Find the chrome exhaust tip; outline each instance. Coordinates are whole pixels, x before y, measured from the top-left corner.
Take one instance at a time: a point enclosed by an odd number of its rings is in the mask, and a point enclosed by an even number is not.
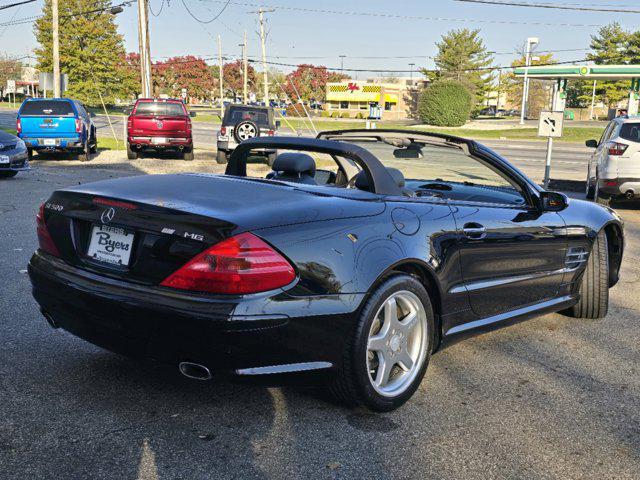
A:
[[[180,362],[178,366],[180,373],[186,377],[191,379],[205,381],[212,379],[212,375],[209,369],[203,365],[191,362]]]

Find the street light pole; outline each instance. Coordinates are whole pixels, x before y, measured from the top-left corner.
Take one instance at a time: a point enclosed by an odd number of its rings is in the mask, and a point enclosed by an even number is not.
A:
[[[247,72],[248,74],[247,67],[247,49],[246,30],[244,33],[242,48],[243,66],[243,104],[247,104],[248,97],[247,88]]]
[[[265,41],[266,39],[264,25],[264,18],[263,14],[266,13],[274,12],[274,9],[264,9],[260,8],[258,11],[259,17],[260,29],[261,47],[262,51],[263,73],[263,90],[265,107],[269,105],[269,97],[268,72],[266,60],[266,48]]]
[[[594,80],[593,84],[592,95],[592,99],[590,113],[590,120],[593,120],[594,118],[595,99],[596,93],[597,80]]]
[[[347,56],[345,55],[339,55],[339,57],[341,60],[341,74],[345,73],[344,72],[344,58]]]
[[[53,97],[58,99],[61,95],[60,68],[59,43],[59,9],[58,0],[52,0],[52,33],[53,45],[52,49],[53,61]]]
[[[525,58],[525,68],[523,88],[522,102],[521,107],[521,116],[520,123],[522,126],[525,122],[525,116],[528,103],[529,83],[528,72],[528,68],[531,64],[531,60],[532,46],[539,44],[539,39],[535,37],[528,37],[527,40],[527,44]]]
[[[410,69],[410,84],[413,89],[413,68],[415,65],[415,63],[409,63]]]
[[[224,69],[223,65],[222,52],[221,37],[218,33],[218,51],[219,73],[219,82],[220,104],[220,117],[222,118],[224,114],[224,98],[223,79]]]

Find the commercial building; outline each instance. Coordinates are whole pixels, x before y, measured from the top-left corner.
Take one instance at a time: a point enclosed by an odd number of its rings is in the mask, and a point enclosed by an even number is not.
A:
[[[390,120],[401,120],[411,118],[415,115],[415,107],[419,93],[426,83],[426,80],[412,80],[403,78],[395,80],[373,78],[364,81],[346,80],[336,83],[328,83],[326,87],[326,101],[325,108],[329,113],[351,118],[368,118]]]

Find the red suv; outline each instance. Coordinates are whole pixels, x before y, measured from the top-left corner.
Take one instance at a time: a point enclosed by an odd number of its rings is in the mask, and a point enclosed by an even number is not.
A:
[[[153,150],[157,151],[174,150],[182,154],[184,160],[193,160],[194,156],[193,151],[192,128],[190,116],[195,116],[195,112],[188,113],[183,102],[177,99],[138,99],[135,104],[128,118],[127,127],[127,159],[138,159],[142,150]]]

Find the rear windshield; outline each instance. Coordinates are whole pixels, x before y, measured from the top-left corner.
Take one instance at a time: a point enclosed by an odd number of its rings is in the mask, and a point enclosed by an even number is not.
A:
[[[134,115],[143,115],[166,116],[184,116],[185,114],[183,106],[179,103],[157,102],[139,102]]]
[[[20,110],[20,115],[52,116],[75,116],[71,103],[67,101],[53,100],[43,100],[41,101],[30,101],[23,104]]]
[[[267,109],[258,109],[254,107],[238,107],[234,106],[228,108],[224,116],[224,125],[233,126],[245,120],[250,120],[254,122],[259,126],[268,128],[273,127],[271,118]]]
[[[622,125],[619,136],[624,139],[630,141],[640,143],[640,123],[626,123]]]

